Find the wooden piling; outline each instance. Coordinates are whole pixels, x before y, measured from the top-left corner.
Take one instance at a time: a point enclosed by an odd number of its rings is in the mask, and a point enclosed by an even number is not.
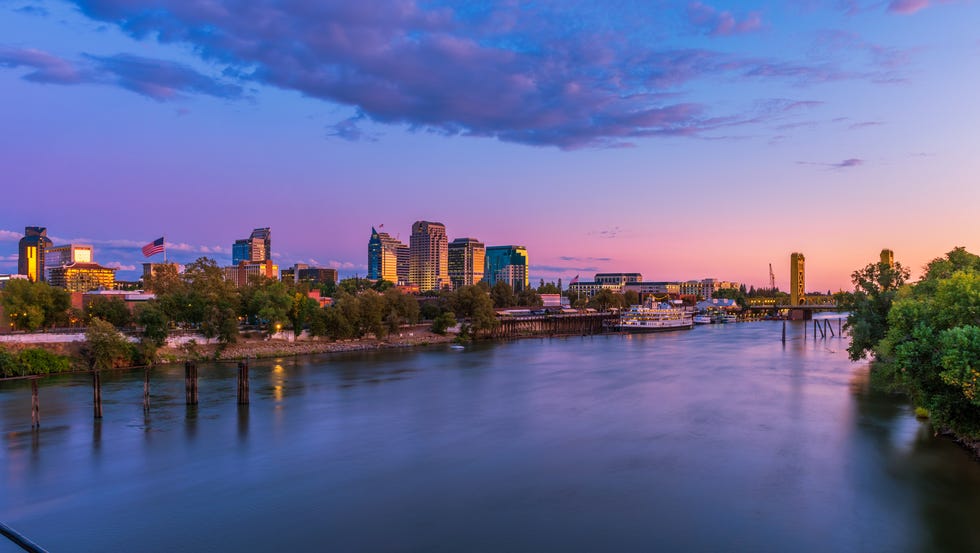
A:
[[[838,337],[842,337],[842,322],[840,316],[838,319]]]
[[[249,362],[247,356],[244,361],[239,362],[238,387],[238,405],[245,405],[249,404]]]
[[[103,416],[102,405],[101,382],[101,374],[100,370],[93,370],[93,399],[94,419],[101,419]]]
[[[144,382],[143,405],[144,411],[149,411],[150,405],[150,368],[146,366],[144,373]]]
[[[198,376],[196,364],[197,363],[188,361],[189,362],[185,362],[185,397],[187,405],[198,405]]]
[[[785,344],[786,340],[786,323],[785,318],[782,322],[782,338],[781,342]]]
[[[31,379],[32,401],[32,428],[36,429],[40,427],[39,400],[37,378]]]

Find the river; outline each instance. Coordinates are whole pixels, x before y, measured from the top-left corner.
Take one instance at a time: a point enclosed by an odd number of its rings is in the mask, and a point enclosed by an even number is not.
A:
[[[953,443],[934,436],[902,400],[867,390],[867,365],[847,361],[845,339],[804,339],[801,324],[790,324],[787,344],[780,342],[781,322],[702,326],[693,330],[642,336],[607,335],[480,344],[458,351],[444,347],[257,361],[251,366],[251,406],[236,406],[236,369],[231,365],[200,365],[200,406],[185,407],[182,367],[155,368],[150,413],[143,415],[141,370],[103,376],[104,419],[93,420],[89,377],[71,376],[43,379],[40,389],[42,430],[30,431],[30,387],[24,382],[0,383],[0,519],[53,552],[115,551],[560,552],[648,551],[899,552],[980,551],[980,464]],[[0,552],[17,550],[0,537]]]

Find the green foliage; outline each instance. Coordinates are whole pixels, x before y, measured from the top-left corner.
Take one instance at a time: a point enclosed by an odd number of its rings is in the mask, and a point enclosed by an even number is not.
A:
[[[465,334],[475,337],[482,333],[493,329],[499,324],[490,295],[483,286],[462,286],[454,292],[451,301],[451,308],[454,314],[469,321],[467,325]]]
[[[16,354],[0,349],[0,377],[7,377],[49,374],[71,371],[72,367],[70,357],[56,354],[40,348],[30,348],[23,350]]]
[[[0,300],[8,317],[16,330],[30,331],[58,326],[68,326],[68,312],[70,308],[70,294],[63,289],[50,286],[44,282],[33,282],[21,279],[9,280],[0,295]]]
[[[517,294],[517,305],[525,307],[540,307],[543,305],[543,301],[538,293],[534,290],[528,287],[526,287]]]
[[[143,328],[141,335],[141,341],[159,347],[164,344],[168,334],[166,316],[162,309],[157,301],[150,301],[143,305],[137,310],[136,319],[137,324]]]
[[[109,323],[98,319],[94,319],[89,323],[86,333],[86,343],[83,349],[83,355],[93,369],[106,369],[130,364],[132,359],[132,348],[128,341]]]
[[[184,276],[189,288],[187,297],[188,307],[186,313],[187,321],[198,324],[202,334],[209,339],[216,338],[220,343],[225,344],[236,341],[238,334],[238,309],[240,305],[240,295],[233,284],[225,280],[223,270],[211,259],[202,257],[186,266]]]
[[[457,323],[454,312],[445,312],[435,318],[431,327],[431,331],[437,334],[444,335],[448,328],[455,326]]]
[[[872,377],[875,385],[907,393],[916,404],[928,410],[931,418],[938,426],[948,428],[961,435],[975,439],[980,437],[980,396],[977,389],[980,384],[980,259],[958,247],[945,256],[930,263],[923,278],[916,284],[895,290],[877,281],[879,290],[872,285],[861,286],[855,293],[855,309],[848,321],[857,340],[872,341],[878,332],[884,332],[883,337],[870,345],[878,360],[873,366]],[[890,290],[885,319],[881,320],[881,312],[887,306],[872,294],[883,295],[881,289]],[[880,276],[866,269],[862,276]]]
[[[133,320],[132,314],[124,301],[119,298],[97,297],[90,301],[86,309],[86,320],[97,318],[107,322],[118,328],[122,328],[131,324]]]
[[[503,281],[497,281],[490,290],[490,296],[493,302],[493,306],[496,308],[507,308],[516,306],[518,299],[514,292],[513,288],[507,283]]]
[[[855,288],[850,305],[850,313],[846,322],[851,336],[851,343],[848,348],[849,357],[853,360],[859,360],[870,352],[879,353],[874,350],[888,331],[888,314],[899,290],[905,283],[909,276],[909,270],[896,263],[892,266],[882,262],[868,264],[865,268],[852,273],[852,278]]]
[[[537,292],[540,294],[560,294],[561,290],[557,286],[556,284],[548,282],[550,283],[543,283],[538,287]]]
[[[600,289],[593,297],[588,300],[588,306],[599,311],[607,311],[613,308],[621,308],[625,307],[625,299],[622,294],[616,293],[608,289]]]

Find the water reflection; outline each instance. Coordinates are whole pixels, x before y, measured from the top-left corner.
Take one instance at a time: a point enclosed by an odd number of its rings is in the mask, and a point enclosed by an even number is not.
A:
[[[441,348],[254,362],[250,367],[252,403],[238,406],[234,366],[201,364],[200,405],[185,406],[182,367],[163,367],[152,372],[152,408],[142,411],[142,372],[106,378],[104,420],[93,422],[89,381],[75,377],[44,381],[45,428],[29,434],[29,392],[0,383],[0,465],[7,485],[0,494],[0,518],[43,540],[51,550],[92,551],[120,550],[169,551],[185,549],[251,551],[322,549],[325,542],[338,551],[980,551],[974,522],[980,515],[980,470],[964,453],[917,422],[902,400],[868,392],[866,369],[848,362],[840,339],[806,339],[802,324],[787,325],[787,343],[781,343],[781,323],[723,325],[655,336],[576,337],[473,345],[460,352]]]

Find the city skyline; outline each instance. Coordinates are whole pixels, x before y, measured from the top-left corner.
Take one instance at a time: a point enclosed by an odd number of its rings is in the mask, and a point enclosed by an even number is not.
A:
[[[403,2],[400,11],[323,1],[320,11],[272,5],[266,15],[279,23],[263,29],[216,1],[211,12],[177,0],[163,0],[151,14],[140,2],[10,2],[0,8],[0,115],[6,123],[0,149],[7,198],[0,206],[0,273],[16,272],[17,242],[25,226],[46,226],[57,244],[92,243],[101,262],[126,280],[140,273],[139,246],[165,233],[173,259],[184,263],[202,255],[230,263],[232,243],[257,226],[276,230],[276,263],[338,267],[342,275],[367,274],[362,236],[375,224],[407,243],[413,220],[441,221],[451,238],[473,236],[488,244],[524,244],[533,254],[530,281],[568,279],[602,272],[637,271],[652,279],[720,278],[764,286],[772,262],[780,288],[789,290],[789,254],[805,253],[808,289],[850,289],[850,274],[888,248],[917,276],[925,263],[957,246],[980,251],[974,214],[980,202],[972,135],[977,119],[972,99],[980,90],[978,4],[908,0],[885,2],[764,2],[726,10],[709,2],[626,3],[610,15],[597,3],[513,5]],[[264,46],[251,52],[237,47],[248,38]],[[296,43],[309,63],[299,63],[288,46]],[[344,39],[357,39],[362,49],[344,49]],[[318,43],[313,28],[331,28]],[[348,81],[330,81],[330,75],[354,75]]]

